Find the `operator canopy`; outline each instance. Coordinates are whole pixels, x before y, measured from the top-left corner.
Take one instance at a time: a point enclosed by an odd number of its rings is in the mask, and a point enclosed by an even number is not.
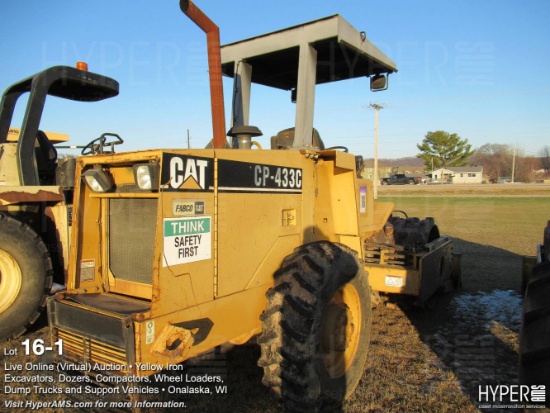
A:
[[[321,84],[341,80],[387,73],[397,72],[396,64],[385,55],[367,39],[365,33],[358,31],[339,15],[334,15],[322,19],[222,46],[222,73],[230,78],[234,76],[237,62],[244,61],[252,66],[252,82],[289,91],[297,87],[301,45],[311,45],[317,52],[315,84]]]
[[[12,85],[3,93],[0,105],[0,144],[7,142],[16,103],[23,94],[29,93],[27,105],[17,146],[20,180],[23,185],[39,185],[39,180],[34,165],[34,149],[43,110],[47,95],[53,96],[76,101],[93,102],[117,96],[119,92],[119,83],[113,79],[94,73],[66,66],[54,66],[25,79]],[[42,136],[42,140],[47,140],[46,136]]]
[[[235,135],[235,128],[248,125],[251,82],[285,90],[291,90],[292,101],[296,103],[295,132],[292,148],[316,148],[312,140],[315,87],[319,84],[360,77],[370,77],[371,91],[378,91],[387,89],[387,74],[397,71],[395,64],[368,40],[364,32],[359,32],[339,15],[334,15],[322,19],[223,46],[221,49],[223,74],[234,78],[232,125],[229,136]]]

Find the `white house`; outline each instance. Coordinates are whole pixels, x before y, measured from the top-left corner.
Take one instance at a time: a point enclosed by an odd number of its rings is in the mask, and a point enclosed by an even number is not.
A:
[[[433,171],[432,181],[448,181],[454,184],[464,184],[468,183],[477,184],[481,184],[483,177],[483,166],[467,166],[465,167],[458,167],[440,168]]]

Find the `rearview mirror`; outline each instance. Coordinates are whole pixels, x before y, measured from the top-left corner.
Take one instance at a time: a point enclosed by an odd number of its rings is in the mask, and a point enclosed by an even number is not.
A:
[[[374,92],[386,90],[388,87],[388,80],[386,75],[382,74],[378,74],[371,77],[370,78],[370,90]]]

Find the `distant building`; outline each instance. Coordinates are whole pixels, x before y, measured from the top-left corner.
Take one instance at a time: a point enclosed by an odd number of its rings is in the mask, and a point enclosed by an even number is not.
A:
[[[475,184],[479,184],[483,182],[483,166],[467,166],[465,167],[458,167],[440,168],[433,171],[432,181],[444,181],[456,184],[466,184],[470,183]]]
[[[421,179],[425,179],[429,176],[424,171],[424,166],[396,166],[392,164],[385,162],[379,162],[378,169],[378,178],[380,179],[391,175],[397,173],[403,173],[409,176],[417,177],[418,176],[423,178]],[[365,166],[362,173],[362,178],[374,180],[374,162],[371,158],[365,161]]]
[[[363,178],[373,180],[374,178],[374,160],[366,160],[362,175]],[[378,179],[391,175],[392,167],[384,164],[383,162],[379,162],[378,169]]]

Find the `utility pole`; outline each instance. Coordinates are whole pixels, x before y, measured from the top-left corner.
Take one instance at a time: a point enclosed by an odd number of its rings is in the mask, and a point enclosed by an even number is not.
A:
[[[512,167],[512,171],[511,182],[514,183],[515,181],[515,164],[516,152],[516,148],[514,145],[513,154]]]
[[[377,191],[379,178],[378,173],[378,113],[380,109],[384,108],[384,106],[372,103],[369,106],[375,110],[375,114],[374,137],[374,164],[373,187],[373,191],[374,199],[377,199]]]
[[[187,141],[188,149],[190,149],[190,132],[188,128],[187,130]]]

